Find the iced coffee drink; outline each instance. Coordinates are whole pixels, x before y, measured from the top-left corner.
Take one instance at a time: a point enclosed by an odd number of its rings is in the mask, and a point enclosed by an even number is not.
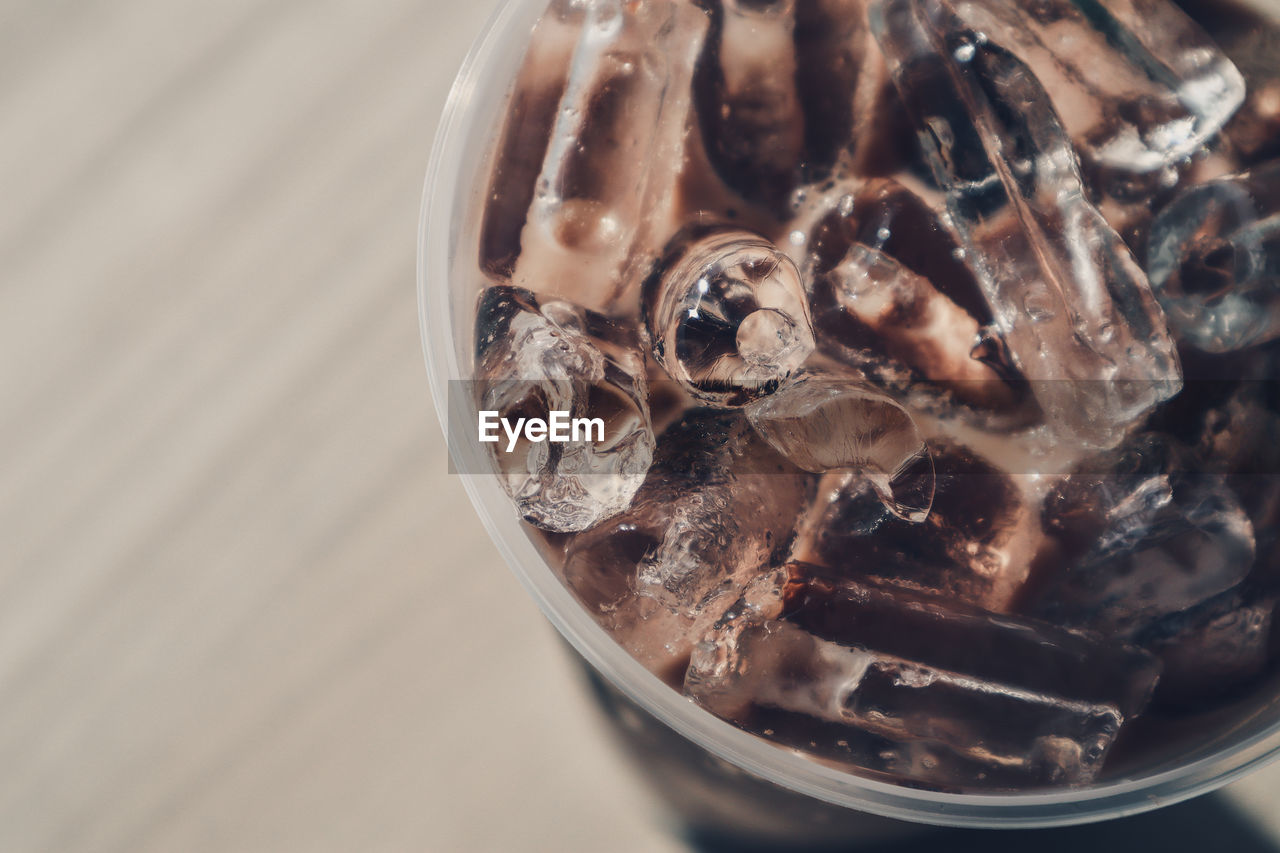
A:
[[[642,665],[708,712],[784,748],[861,776],[932,790],[978,792],[1086,785],[1143,762],[1178,727],[1231,724],[1220,709],[1268,681],[1280,566],[1280,183],[1280,27],[1243,6],[1158,0],[552,0],[533,30],[493,144],[479,227],[472,425],[516,511],[580,606]]]

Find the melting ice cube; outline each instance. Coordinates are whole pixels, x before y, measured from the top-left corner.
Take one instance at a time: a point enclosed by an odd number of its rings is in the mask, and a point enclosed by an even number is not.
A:
[[[566,582],[593,616],[643,663],[662,677],[679,680],[693,643],[739,598],[745,585],[761,574],[788,544],[797,517],[809,497],[812,478],[776,454],[752,430],[741,413],[696,410],[663,432],[656,460],[630,509],[571,541],[563,569]]]
[[[1159,665],[1146,653],[1031,621],[1013,619],[844,579],[832,579],[807,566],[792,563],[784,604],[786,620],[748,619],[725,621],[696,648],[685,682],[685,692],[712,711],[757,732],[767,725],[777,739],[781,720],[791,746],[905,775],[917,782],[942,787],[973,785],[1008,787],[1057,783],[1085,784],[1093,778],[1126,717],[1138,714],[1150,696]],[[896,745],[880,759],[866,755],[869,735]],[[904,762],[901,756],[927,750],[931,761]],[[830,733],[833,727],[845,735],[837,740]]]
[[[1248,573],[1254,562],[1255,544],[1252,522],[1221,474],[1203,472],[1192,454],[1167,437],[1144,433],[1118,451],[1090,458],[1046,497],[1043,524],[1062,550],[1058,557],[1038,567],[1028,611],[1063,624],[1087,627],[1110,636],[1130,637],[1158,619],[1199,604],[1237,585]]]
[[[691,3],[663,0],[629,3],[618,0],[589,0],[521,238],[512,282],[543,294],[565,298],[593,309],[630,308],[644,271],[675,228],[670,226],[675,182],[683,160],[684,141],[691,102],[693,67],[707,29],[707,15]]]
[[[798,272],[791,260],[763,237],[739,229],[696,226],[678,234],[645,285],[643,308],[656,359],[673,379],[701,401],[734,407],[772,392],[804,362],[815,345],[808,307]]]
[[[561,300],[541,301],[529,291],[508,286],[493,286],[482,293],[477,318],[476,395],[479,410],[498,412],[498,418],[514,422],[521,417],[549,420],[551,412],[565,412],[568,419],[599,419],[604,422],[603,440],[598,432],[564,443],[523,439],[510,451],[502,436],[491,446],[502,484],[526,520],[543,529],[560,532],[584,530],[625,509],[645,478],[655,447],[647,404],[647,383],[634,334],[604,317]]]
[[[885,511],[873,490],[834,472],[820,482],[815,501],[801,523],[792,553],[796,559],[829,567],[834,574],[871,580],[944,599],[967,602],[994,611],[1008,611],[1022,587],[1041,539],[1038,513],[1014,479],[968,449],[948,442],[934,441],[930,442],[928,471],[898,478],[900,494],[924,493],[924,488],[912,489],[912,483],[927,485],[927,512],[919,516],[896,517]]]
[[[914,118],[937,180],[948,189],[948,210],[980,272],[979,278],[1001,334],[1019,370],[1028,380],[1047,418],[1061,434],[1085,445],[1114,446],[1148,410],[1177,392],[1181,379],[1178,361],[1161,312],[1142,271],[1121,240],[1087,199],[1072,146],[1045,92],[1026,65],[1004,47],[967,24],[939,0],[883,0],[872,9],[872,25],[906,105]]]
[[[1184,190],[1159,213],[1152,224],[1148,247],[1149,277],[1175,334],[1205,352],[1219,353],[1264,343],[1280,336],[1280,164],[1272,163],[1239,175],[1223,178]]]

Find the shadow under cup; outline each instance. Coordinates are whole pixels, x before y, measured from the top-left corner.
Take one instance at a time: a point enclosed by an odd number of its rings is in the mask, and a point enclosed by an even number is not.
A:
[[[903,825],[875,817],[954,827],[1031,828],[1079,824],[1131,815],[1174,803],[1220,787],[1280,755],[1280,675],[1274,672],[1243,696],[1201,714],[1181,716],[1151,729],[1160,740],[1157,748],[1117,750],[1099,782],[1080,788],[1022,793],[956,794],[913,789],[855,776],[769,744],[709,714],[659,680],[628,655],[584,610],[552,571],[518,519],[511,501],[492,474],[459,473],[474,507],[512,571],[587,666],[595,686],[595,696],[660,790],[698,832],[746,830],[754,837],[816,842],[900,836]],[[468,55],[451,93],[434,146],[426,184],[419,239],[418,280],[422,334],[433,398],[442,423],[475,423],[475,406],[465,395],[449,394],[449,384],[472,379],[473,325],[477,293],[486,282],[477,265],[480,217],[495,140],[530,30],[545,8],[546,0],[506,0]],[[473,432],[449,434],[454,471],[486,471],[489,457]]]

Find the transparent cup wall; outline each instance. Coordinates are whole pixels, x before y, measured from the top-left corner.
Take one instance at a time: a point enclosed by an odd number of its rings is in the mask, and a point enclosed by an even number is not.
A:
[[[691,746],[682,762],[742,770],[746,775],[820,802],[875,815],[939,825],[978,827],[1040,827],[1088,822],[1140,812],[1177,802],[1228,783],[1276,757],[1280,749],[1280,681],[1273,678],[1236,703],[1188,720],[1183,735],[1171,738],[1154,759],[1139,767],[1109,769],[1104,782],[1083,788],[1021,794],[952,794],[910,789],[863,778],[809,760],[754,737],[699,708],[644,669],[592,620],[550,569],[519,522],[510,500],[493,475],[458,473],[477,512],[513,573],[587,665],[609,684],[604,693],[615,696],[626,708],[640,710]],[[476,264],[481,206],[508,95],[531,28],[545,7],[545,0],[511,0],[502,5],[475,44],[456,80],[432,151],[422,211],[418,262],[420,318],[432,395],[443,425],[476,423],[475,405],[466,395],[449,393],[450,382],[471,378],[476,295],[486,282]],[[452,430],[448,438],[456,471],[484,471],[488,457],[471,430]],[[760,790],[758,781],[749,781],[738,814],[748,814]],[[734,774],[717,771],[720,786]]]

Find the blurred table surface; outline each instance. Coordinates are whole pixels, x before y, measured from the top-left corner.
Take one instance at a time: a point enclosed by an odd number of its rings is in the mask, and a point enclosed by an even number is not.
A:
[[[422,364],[413,284],[419,196],[435,125],[454,73],[495,1],[415,0],[5,0],[0,5],[0,400],[0,851],[672,851],[684,848],[655,821],[653,805],[608,743],[554,634],[502,564],[447,466]],[[1237,784],[1224,799],[1279,838],[1274,769]]]

